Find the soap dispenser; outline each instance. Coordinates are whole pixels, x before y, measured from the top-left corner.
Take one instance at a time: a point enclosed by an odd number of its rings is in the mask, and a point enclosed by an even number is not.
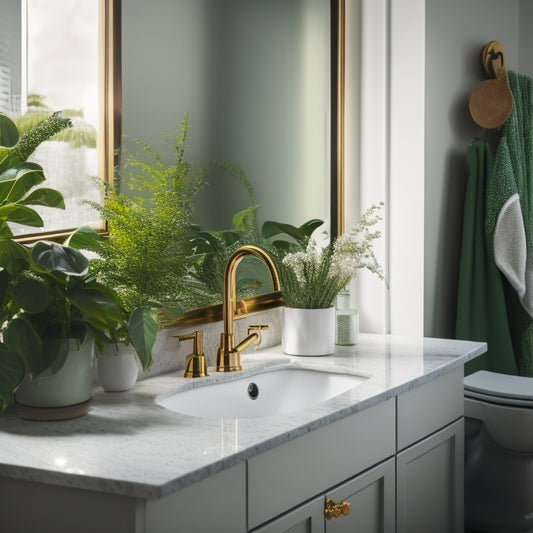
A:
[[[359,331],[359,323],[357,310],[350,307],[350,292],[344,288],[338,295],[336,301],[336,309],[335,344],[338,345],[348,346],[357,344]]]
[[[204,377],[208,376],[206,360],[203,350],[202,330],[197,330],[190,334],[177,336],[179,341],[192,340],[194,341],[193,348],[193,353],[187,355],[185,362],[184,378],[191,378]]]

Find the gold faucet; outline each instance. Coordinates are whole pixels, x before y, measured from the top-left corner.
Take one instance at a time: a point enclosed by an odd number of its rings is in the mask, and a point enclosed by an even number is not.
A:
[[[280,291],[280,284],[276,268],[270,256],[262,249],[253,245],[246,245],[237,249],[231,256],[226,265],[224,276],[223,313],[224,331],[221,335],[220,345],[217,351],[217,372],[230,372],[242,370],[240,359],[240,353],[253,343],[257,346],[261,340],[260,333],[256,330],[268,329],[268,326],[250,326],[247,337],[236,345],[233,330],[233,324],[236,301],[236,268],[246,255],[252,255],[262,260],[268,268],[272,281],[274,291]]]

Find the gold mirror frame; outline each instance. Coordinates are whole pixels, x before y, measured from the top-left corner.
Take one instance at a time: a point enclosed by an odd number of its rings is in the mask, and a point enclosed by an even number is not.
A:
[[[345,104],[345,0],[330,0],[331,48],[331,179],[330,189],[331,233],[334,237],[344,232],[344,185],[345,173],[344,160],[345,132],[344,118]],[[103,175],[108,179],[113,176],[113,169],[116,162],[115,158],[121,144],[121,29],[120,0],[100,0],[103,4],[102,12],[107,19],[102,23],[104,42],[102,48],[104,56],[102,77],[104,80],[102,109],[104,114],[102,121],[104,125],[102,145],[105,151]],[[283,306],[282,292],[278,291],[237,301],[234,319],[243,318],[246,314]],[[222,303],[191,310],[169,324],[165,327],[174,327],[204,324],[222,320]]]

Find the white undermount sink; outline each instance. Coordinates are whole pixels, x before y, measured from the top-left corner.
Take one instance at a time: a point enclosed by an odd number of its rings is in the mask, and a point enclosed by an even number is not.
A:
[[[156,399],[156,403],[166,408],[179,413],[206,418],[248,418],[281,415],[297,411],[328,400],[353,388],[367,380],[367,376],[327,372],[297,368],[283,368],[285,369],[272,370],[230,381],[209,384],[192,389],[170,393]]]

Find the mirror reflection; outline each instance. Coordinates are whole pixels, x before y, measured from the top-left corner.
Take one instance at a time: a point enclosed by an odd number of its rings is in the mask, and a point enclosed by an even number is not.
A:
[[[162,134],[167,132],[170,139],[178,132],[178,125],[186,115],[189,121],[186,158],[198,166],[215,161],[221,164],[210,165],[205,177],[209,184],[197,195],[196,214],[199,227],[210,232],[235,229],[234,216],[253,206],[258,228],[267,220],[299,226],[310,219],[325,220],[324,230],[329,232],[331,133],[330,0],[190,0],[158,1],[157,10],[141,0],[131,0],[122,4],[122,130],[127,151],[129,139],[143,139],[170,163],[173,151]],[[261,279],[261,274],[244,270],[244,278]],[[259,292],[271,290],[262,283]]]
[[[116,107],[121,124],[121,176],[127,182],[127,158],[139,148],[132,139],[140,139],[159,153],[166,168],[173,165],[175,135],[181,135],[180,122],[187,120],[185,159],[201,170],[203,185],[193,193],[196,235],[187,245],[189,255],[211,255],[219,270],[232,249],[245,242],[261,243],[261,230],[267,222],[266,237],[273,238],[316,218],[325,221],[322,230],[330,231],[331,117],[331,16],[330,0],[157,0],[156,8],[140,0],[119,3],[120,18],[115,19],[115,41],[121,44],[114,68],[121,86],[122,103]],[[98,99],[110,91],[102,84],[110,70],[98,71],[98,61],[111,57],[102,37],[103,5],[108,15],[114,9],[97,0],[62,0],[61,14],[47,8],[47,0],[0,0],[3,15],[1,19],[0,68],[4,88],[6,75],[11,75],[8,94],[2,89],[1,110],[21,121],[65,108],[75,127],[68,130],[69,139],[54,139],[41,143],[47,151],[44,160],[38,152],[33,155],[44,168],[49,185],[60,190],[67,199],[67,211],[43,211],[46,231],[84,225],[98,228],[103,217],[100,194],[87,177],[97,175],[105,156],[103,143],[95,142],[104,121],[98,119]],[[258,271],[251,258],[240,265],[239,295],[246,296],[270,292],[269,276],[261,265]],[[187,308],[214,303],[223,279],[217,274],[217,283],[196,292],[186,303]],[[57,169],[55,163],[68,161],[83,165]],[[131,191],[122,192],[149,200],[147,191]],[[206,284],[206,278],[194,277],[188,283]],[[94,210],[80,199],[92,201]],[[305,226],[304,237],[308,237],[309,226]]]

